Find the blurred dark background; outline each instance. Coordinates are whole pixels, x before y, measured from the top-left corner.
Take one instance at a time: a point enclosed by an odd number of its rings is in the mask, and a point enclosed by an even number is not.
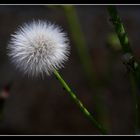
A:
[[[60,85],[53,75],[49,77],[47,76],[43,79],[32,79],[25,76],[18,72],[11,63],[7,55],[7,45],[10,38],[10,34],[14,32],[18,26],[25,22],[27,22],[38,19],[48,20],[62,26],[67,33],[70,39],[71,53],[69,60],[65,65],[65,68],[60,70],[61,75],[62,75],[85,105],[102,124],[108,129],[110,134],[133,134],[133,119],[134,115],[133,104],[133,97],[131,91],[131,87],[127,70],[126,69],[121,60],[121,53],[119,44],[113,46],[108,40],[109,36],[114,32],[113,27],[109,21],[109,17],[107,11],[106,6],[97,6],[93,5],[89,6],[74,6],[77,13],[86,42],[88,51],[92,59],[92,66],[98,79],[102,84],[100,88],[100,94],[97,95],[97,93],[89,87],[88,83],[76,50],[75,44],[73,40],[65,14],[62,8],[44,5],[33,5],[35,6],[28,5],[0,5],[0,89],[2,94],[4,86],[10,85],[8,92],[9,95],[4,104],[4,111],[3,118],[0,124],[0,134],[49,134],[53,135],[60,134],[60,135],[67,134],[82,134],[80,135],[89,134],[100,134],[96,128],[87,120],[76,105],[72,102],[70,98]],[[140,60],[140,14],[140,6],[117,6],[120,15],[124,23],[131,43],[136,56]],[[103,115],[100,116],[96,111],[98,103],[102,108],[101,112]],[[99,101],[95,100],[98,95]]]

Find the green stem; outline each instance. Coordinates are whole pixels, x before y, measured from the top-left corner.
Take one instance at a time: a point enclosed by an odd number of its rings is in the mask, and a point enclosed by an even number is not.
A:
[[[98,122],[94,118],[91,114],[84,106],[80,100],[79,100],[75,94],[68,85],[63,79],[60,75],[56,69],[54,69],[54,73],[56,77],[59,81],[60,83],[70,96],[72,99],[77,105],[83,113],[92,123],[101,133],[102,134],[107,134],[107,132],[105,128]]]
[[[122,23],[121,19],[118,14],[116,7],[111,5],[112,6],[108,6],[108,11],[111,18],[111,20],[115,28],[115,30],[117,34],[120,41],[120,43],[122,46],[123,51],[126,53],[127,52],[132,53],[132,49],[131,49],[127,34],[126,34],[123,23]]]
[[[140,67],[137,60],[136,59],[133,54],[133,52],[131,48],[127,34],[126,34],[124,26],[122,21],[121,20],[121,19],[118,14],[117,10],[115,6],[110,5],[109,7],[108,5],[108,11],[111,18],[111,20],[113,24],[117,35],[119,39],[120,43],[121,44],[124,55],[124,63],[126,66],[126,67],[130,73],[131,76],[130,77],[131,82],[132,86],[132,90],[134,97],[135,114],[135,121],[134,125],[135,125],[134,131],[136,132],[138,129],[138,105],[136,89],[139,88],[140,90]],[[134,78],[134,82],[133,80]]]
[[[90,88],[93,90],[94,94],[94,101],[96,101],[96,104],[95,109],[99,119],[102,121],[104,121],[104,116],[106,116],[106,111],[105,113],[103,107],[101,103],[102,103],[101,98],[100,96],[102,92],[101,91],[101,81],[98,80],[95,73],[92,63],[92,59],[89,53],[89,52],[84,35],[82,31],[81,25],[78,17],[77,12],[74,6],[72,5],[65,6],[67,5],[63,6],[62,7],[65,13],[70,29],[70,31],[72,35],[73,40],[75,44],[75,47],[77,51],[78,56],[80,61],[85,75]]]
[[[136,59],[133,54],[129,41],[128,37],[125,31],[125,29],[120,17],[119,16],[115,6],[110,5],[109,7],[108,5],[108,11],[111,18],[111,20],[114,26],[116,32],[119,39],[120,43],[121,44],[125,59],[125,62],[124,62],[129,69],[132,73],[135,79],[136,83],[138,86],[139,88],[140,86],[140,67],[137,60]]]

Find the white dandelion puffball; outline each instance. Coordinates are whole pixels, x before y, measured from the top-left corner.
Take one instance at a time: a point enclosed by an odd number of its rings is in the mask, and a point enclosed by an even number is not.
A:
[[[26,74],[33,76],[43,75],[45,72],[48,76],[52,73],[54,68],[57,69],[63,67],[64,62],[68,59],[70,47],[69,46],[69,41],[66,35],[67,34],[61,31],[63,30],[59,27],[46,21],[42,21],[38,20],[40,21],[34,21],[27,24],[27,23],[20,27],[19,28],[15,33],[10,36],[12,36],[10,42],[8,46],[8,54],[11,58],[13,63],[15,64],[17,68],[24,72]]]

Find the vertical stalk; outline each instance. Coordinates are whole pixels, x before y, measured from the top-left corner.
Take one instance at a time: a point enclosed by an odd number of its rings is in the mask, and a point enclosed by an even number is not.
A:
[[[133,52],[130,45],[129,40],[124,27],[123,22],[122,22],[120,17],[119,16],[115,6],[110,5],[109,7],[108,5],[108,12],[111,18],[111,21],[114,26],[116,33],[119,39],[120,43],[122,47],[122,50],[124,54],[125,62],[124,62],[129,69],[133,75],[135,79],[136,83],[138,86],[139,88],[140,86],[140,67],[136,59],[133,54]]]
[[[120,42],[124,56],[123,57],[124,65],[125,63],[126,67],[130,73],[130,77],[132,88],[131,86],[134,99],[134,109],[135,115],[134,128],[134,132],[136,133],[139,127],[138,124],[138,109],[137,92],[137,88],[139,88],[140,90],[140,67],[135,57],[134,58],[133,52],[130,45],[129,40],[127,35],[122,21],[118,14],[117,10],[115,6],[110,5],[109,7],[108,5],[108,12],[111,18],[111,21],[114,26],[115,30]]]

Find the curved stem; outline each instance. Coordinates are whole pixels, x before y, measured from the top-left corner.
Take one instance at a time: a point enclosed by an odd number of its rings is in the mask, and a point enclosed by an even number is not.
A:
[[[54,69],[54,73],[56,77],[59,81],[60,83],[70,96],[72,99],[77,105],[83,113],[92,123],[102,134],[107,134],[107,132],[105,128],[98,122],[96,120],[86,108],[87,107],[84,107],[83,103],[78,99],[76,95],[71,89],[67,83],[65,82],[56,69]]]

